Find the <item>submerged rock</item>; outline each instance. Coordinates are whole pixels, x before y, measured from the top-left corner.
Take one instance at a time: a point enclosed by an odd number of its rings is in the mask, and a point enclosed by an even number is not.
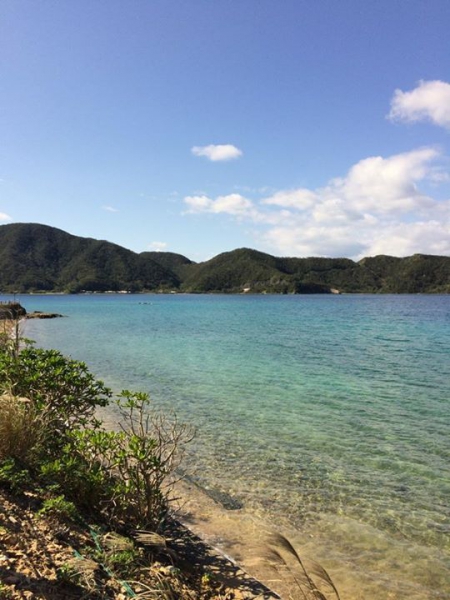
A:
[[[33,311],[32,313],[28,313],[26,316],[27,319],[49,319],[63,317],[64,315],[57,313],[51,313],[39,311]]]

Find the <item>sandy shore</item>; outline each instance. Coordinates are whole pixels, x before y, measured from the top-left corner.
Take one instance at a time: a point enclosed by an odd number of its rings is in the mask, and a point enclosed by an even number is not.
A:
[[[272,527],[269,523],[249,512],[244,507],[232,509],[227,508],[208,494],[208,490],[203,490],[194,483],[184,480],[177,484],[176,491],[178,497],[176,515],[182,523],[209,545],[240,566],[244,571],[283,598],[302,597],[295,579],[302,577],[298,562],[281,549],[279,537],[284,536],[294,545],[310,574],[315,569],[308,556],[303,555],[303,550],[295,536],[295,532],[277,527]],[[330,588],[317,581],[328,598],[335,598]],[[270,552],[274,549],[278,550],[286,562],[280,561]]]

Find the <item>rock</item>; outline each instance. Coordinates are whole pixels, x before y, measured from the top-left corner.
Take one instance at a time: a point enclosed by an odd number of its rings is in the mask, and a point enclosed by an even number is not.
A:
[[[48,313],[40,311],[34,311],[32,312],[27,314],[26,317],[28,319],[47,319],[58,318],[63,317],[63,315],[56,313]]]
[[[10,302],[6,303],[0,303],[0,320],[11,319],[16,319],[25,316],[27,312],[24,307],[23,308],[19,302]]]

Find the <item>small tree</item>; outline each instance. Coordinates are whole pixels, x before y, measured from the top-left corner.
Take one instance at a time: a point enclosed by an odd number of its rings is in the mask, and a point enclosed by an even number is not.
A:
[[[119,424],[121,431],[116,432],[88,429],[76,432],[77,446],[88,463],[90,472],[97,472],[100,466],[103,476],[103,480],[109,488],[109,496],[104,507],[109,514],[110,519],[124,521],[131,526],[158,530],[166,518],[173,488],[178,478],[177,472],[186,450],[186,445],[194,438],[194,430],[187,425],[179,422],[175,415],[170,417],[151,409],[148,393],[123,391],[117,402],[121,416]]]

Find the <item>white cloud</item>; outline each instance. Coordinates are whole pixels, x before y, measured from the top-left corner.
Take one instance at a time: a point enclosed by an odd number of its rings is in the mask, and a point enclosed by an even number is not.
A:
[[[184,198],[184,202],[188,207],[187,213],[195,213],[210,212],[210,208],[214,201],[205,195],[197,195],[195,196],[188,196]]]
[[[416,184],[431,174],[430,163],[438,157],[439,153],[433,148],[424,148],[418,150],[393,156],[388,158],[372,157],[362,160],[352,167],[345,178],[341,180],[337,179],[331,182],[332,191],[356,209],[382,213],[407,212],[416,208],[428,206],[430,200],[419,191]]]
[[[101,207],[103,208],[102,209],[108,212],[112,212],[114,213],[119,212],[119,210],[111,206],[105,205]]]
[[[252,213],[253,203],[249,200],[239,194],[230,194],[225,196],[219,196],[214,202],[212,206],[212,212],[219,213],[225,213],[238,216]]]
[[[204,195],[200,196],[189,196],[184,199],[184,202],[189,206],[187,213],[197,213],[206,212],[218,214],[221,213],[237,216],[252,216],[254,211],[254,206],[252,202],[239,194],[231,194],[224,196],[220,196],[214,200]]]
[[[164,242],[157,241],[153,241],[148,247],[151,250],[156,251],[158,252],[163,251],[167,248],[168,244]]]
[[[343,177],[330,180],[324,187],[313,189],[281,190],[259,201],[235,194],[211,198],[206,195],[189,196],[184,199],[190,213],[226,214],[241,222],[245,221],[252,224],[254,236],[264,248],[277,254],[297,256],[344,256],[355,258],[382,253],[397,255],[408,255],[416,252],[450,254],[450,200],[436,200],[420,188],[431,182],[432,189],[447,182],[448,174],[440,165],[442,157],[435,148],[423,148],[385,158],[380,156],[366,158],[353,165]]]
[[[376,239],[372,243],[368,249],[368,255],[389,254],[397,256],[408,256],[417,253],[422,253],[442,255],[450,255],[450,220],[445,224],[432,220],[412,223],[394,223]]]
[[[437,125],[445,128],[450,129],[450,84],[443,81],[436,80],[432,81],[420,81],[418,86],[411,91],[407,92],[397,89],[394,94],[391,104],[391,110],[388,116],[393,120],[413,122],[428,120]]]
[[[242,151],[235,146],[230,144],[222,144],[220,145],[194,146],[191,150],[192,154],[198,156],[205,157],[212,161],[227,161],[239,158],[243,154]]]
[[[313,205],[317,199],[316,194],[310,190],[301,188],[296,190],[279,191],[270,197],[263,200],[262,203],[269,205],[275,205],[287,208],[293,208],[302,209],[307,208]]]
[[[13,219],[8,215],[8,214],[0,212],[0,221],[8,221]]]

